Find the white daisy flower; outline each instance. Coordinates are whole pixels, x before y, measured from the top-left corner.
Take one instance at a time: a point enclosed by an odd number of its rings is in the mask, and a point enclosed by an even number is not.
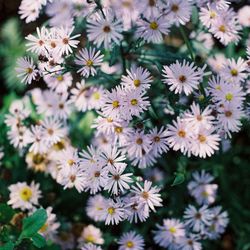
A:
[[[227,226],[229,222],[228,214],[226,211],[222,211],[222,207],[220,206],[216,206],[211,209],[212,217],[212,222],[210,226],[208,228],[208,238],[213,240],[218,239],[219,236],[224,233]]]
[[[118,241],[119,246],[118,250],[144,250],[144,246],[145,246],[144,240],[142,236],[138,234],[137,235],[135,231],[131,231],[127,233],[123,233],[123,234]]]
[[[42,139],[45,144],[49,146],[51,146],[56,143],[60,141],[64,138],[66,134],[66,130],[63,126],[60,120],[56,119],[52,117],[47,117],[49,118],[45,118],[41,123],[41,124],[43,131],[44,136]]]
[[[134,174],[130,173],[122,173],[125,171],[127,164],[125,163],[121,163],[118,165],[117,163],[115,167],[114,165],[108,167],[109,173],[107,182],[105,186],[104,185],[104,190],[108,190],[108,192],[110,192],[115,195],[117,195],[121,192],[122,193],[130,188],[129,184],[133,182],[132,178],[130,177]]]
[[[76,57],[75,61],[76,65],[80,66],[80,69],[76,72],[79,73],[84,77],[88,78],[90,75],[92,76],[96,75],[97,71],[96,72],[96,67],[100,66],[103,60],[103,56],[100,51],[96,51],[96,49],[91,47],[88,49],[86,48],[79,51],[79,54],[76,55]]]
[[[126,120],[131,120],[133,116],[140,117],[141,113],[142,113],[146,110],[148,110],[149,105],[150,107],[150,103],[148,100],[148,96],[145,96],[145,92],[139,89],[131,90],[125,90],[124,93],[123,100],[123,104],[121,114],[122,118]]]
[[[185,209],[184,214],[185,225],[191,228],[195,232],[203,234],[205,231],[205,229],[206,227],[211,225],[212,221],[212,212],[208,209],[209,208],[205,205],[198,209],[191,205],[190,205]]]
[[[34,80],[39,76],[39,72],[36,68],[36,66],[35,66],[32,58],[24,57],[25,58],[20,58],[17,60],[17,64],[16,71],[18,73],[17,76],[21,78],[22,78],[21,82],[27,84],[31,84],[33,80]]]
[[[102,211],[102,212],[105,217],[105,225],[114,225],[120,224],[118,223],[122,221],[126,218],[125,215],[123,205],[120,201],[118,201],[116,202],[111,199],[109,199],[105,205],[105,207]]]
[[[219,150],[219,146],[220,136],[217,134],[213,133],[215,128],[207,129],[200,127],[198,133],[198,134],[193,135],[191,140],[192,142],[192,153],[196,156],[198,156],[202,158],[206,158],[208,155],[209,157],[214,154],[215,151]]]
[[[66,54],[67,55],[73,52],[72,48],[77,48],[79,41],[74,39],[80,36],[80,34],[78,34],[71,36],[73,32],[74,28],[75,27],[71,28],[72,29],[61,27],[63,28],[57,29],[57,33],[58,39],[59,44],[57,49],[59,54],[62,55]]]
[[[130,157],[141,157],[146,153],[147,155],[151,149],[151,141],[149,135],[147,135],[143,132],[145,131],[134,130],[133,133],[131,133],[127,140],[127,144],[126,146],[127,152]]]
[[[101,230],[98,228],[92,225],[87,225],[89,226],[84,227],[80,236],[78,239],[78,243],[79,247],[83,246],[84,244],[89,243],[100,245],[102,245],[104,243],[104,239],[103,239]]]
[[[89,244],[85,244],[81,249],[82,250],[101,250],[103,249],[99,246],[94,245],[91,243],[87,243]]]
[[[190,20],[192,12],[192,1],[190,0],[182,1],[184,0],[169,0],[166,5],[163,6],[166,8],[165,13],[164,15],[166,20],[170,20],[169,21],[177,26],[181,25],[185,25]]]
[[[158,16],[149,16],[151,17],[147,20],[143,19],[138,22],[136,33],[136,37],[145,39],[148,43],[152,42],[153,43],[161,43],[163,40],[163,35],[167,35],[169,32],[170,24],[165,17],[166,16],[162,16],[156,15]]]
[[[86,176],[86,175],[83,170],[79,165],[74,165],[67,171],[60,171],[59,174],[57,181],[63,186],[64,186],[64,189],[71,188],[75,187],[80,194],[84,189],[86,186],[86,181],[87,183]]]
[[[175,92],[175,94],[180,94],[184,92],[186,96],[192,93],[194,89],[198,89],[199,85],[203,78],[206,66],[205,64],[203,68],[196,67],[193,62],[191,63],[187,62],[184,60],[181,64],[179,61],[175,61],[177,62],[168,66],[164,66],[163,73],[163,78],[164,76],[163,82],[168,85],[170,86],[170,90]]]
[[[244,82],[247,77],[247,75],[246,71],[248,66],[247,65],[246,61],[244,61],[240,56],[237,61],[234,59],[227,59],[227,60],[224,65],[224,66],[220,72],[220,76],[226,81],[229,83],[239,83]]]
[[[110,49],[113,43],[118,45],[122,39],[123,37],[121,33],[122,31],[122,27],[121,20],[115,18],[114,13],[109,9],[105,11],[105,18],[101,13],[97,13],[96,15],[96,19],[93,19],[87,23],[87,27],[88,39],[98,46],[99,47],[103,44],[104,48],[106,49]]]
[[[174,219],[165,219],[163,220],[163,224],[162,226],[157,224],[157,230],[153,232],[155,233],[154,240],[155,242],[162,247],[172,249],[171,247],[173,247],[174,250],[177,243],[178,244],[181,238],[185,236],[185,231],[184,224],[179,221],[180,220]]]
[[[46,45],[48,37],[48,33],[49,31],[44,27],[41,28],[41,30],[38,26],[36,29],[37,37],[31,34],[30,34],[24,38],[29,41],[26,45],[27,47],[27,51],[30,51],[35,53],[39,55],[42,54],[42,55],[46,55],[47,53],[46,49],[47,49]]]
[[[198,242],[199,238],[198,236],[194,234],[190,234],[188,237],[184,237],[179,240],[178,244],[180,248],[180,249],[185,250],[202,250],[202,245],[199,241]]]
[[[149,211],[150,209],[155,212],[155,207],[161,207],[162,205],[162,201],[160,193],[159,195],[160,188],[154,187],[152,187],[152,182],[145,180],[143,186],[143,188],[137,181],[136,185],[138,186],[132,186],[132,188],[131,192],[135,193],[135,194],[141,203],[142,202],[144,205],[144,207],[145,211]]]
[[[56,214],[52,213],[52,207],[48,207],[47,209],[46,207],[47,219],[44,225],[39,229],[38,233],[40,234],[48,240],[55,240],[55,236],[57,235],[57,231],[60,226],[60,223],[56,221]]]
[[[88,199],[86,210],[87,215],[92,219],[97,222],[98,221],[104,221],[106,216],[103,212],[103,211],[105,208],[107,200],[101,195],[99,193],[98,195],[92,196]]]
[[[168,145],[167,134],[167,130],[163,127],[160,128],[158,132],[158,129],[155,127],[150,131],[149,136],[151,140],[152,144],[151,143],[152,149],[151,148],[152,152],[155,156],[158,156],[168,151]]]
[[[121,85],[126,89],[139,89],[142,91],[147,89],[150,88],[152,80],[153,80],[148,70],[141,67],[137,67],[135,68],[133,67],[129,70],[127,70],[127,76],[123,75],[121,81]]]
[[[10,185],[8,188],[10,192],[10,198],[7,205],[11,205],[13,209],[21,209],[22,211],[26,210],[30,210],[34,208],[34,206],[35,206],[39,205],[38,201],[41,196],[41,192],[39,189],[40,184],[35,184],[35,182],[31,182],[30,186],[25,182],[18,182],[18,183]]]

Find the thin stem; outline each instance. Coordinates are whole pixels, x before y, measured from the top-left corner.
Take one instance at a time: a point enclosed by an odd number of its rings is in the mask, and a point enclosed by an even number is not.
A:
[[[182,26],[180,26],[180,31],[183,38],[187,47],[191,57],[194,62],[195,60],[194,53],[192,47],[186,34]]]

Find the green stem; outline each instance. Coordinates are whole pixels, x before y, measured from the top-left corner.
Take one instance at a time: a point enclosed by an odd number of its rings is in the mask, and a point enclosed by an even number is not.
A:
[[[194,62],[195,60],[194,53],[192,47],[186,34],[182,26],[180,26],[180,31],[183,38],[187,47],[191,57]]]

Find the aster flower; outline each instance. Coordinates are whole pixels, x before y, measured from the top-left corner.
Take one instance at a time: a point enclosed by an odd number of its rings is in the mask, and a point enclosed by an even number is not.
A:
[[[142,18],[138,24],[138,26],[136,32],[136,36],[140,38],[142,37],[146,41],[149,43],[151,42],[155,43],[159,43],[163,41],[163,35],[167,35],[169,33],[170,23],[166,21],[167,19],[163,16],[158,17],[158,15],[156,16],[149,16],[151,17],[147,20],[143,20]]]
[[[156,156],[158,156],[168,151],[167,131],[164,127],[161,127],[159,130],[155,127],[150,131],[149,136],[152,142],[151,147],[152,145],[152,153]]]
[[[79,51],[79,53],[76,57],[75,61],[76,65],[80,66],[80,69],[76,72],[80,73],[83,76],[87,78],[91,75],[92,76],[96,75],[96,67],[100,66],[102,62],[104,56],[103,55],[102,56],[100,51],[96,51],[96,49],[91,47],[88,49],[86,48]]]
[[[206,205],[205,205],[198,209],[191,205],[190,205],[185,209],[184,214],[185,225],[191,228],[194,232],[198,232],[202,234],[206,231],[205,230],[206,227],[211,225],[212,221],[212,214],[211,212]]]
[[[143,250],[145,245],[143,237],[135,232],[136,231],[131,231],[127,233],[124,233],[120,238],[118,242],[119,246],[118,250]]]
[[[105,17],[100,13],[96,13],[96,17],[92,20],[87,23],[87,27],[88,39],[98,46],[99,47],[103,44],[105,49],[110,49],[112,44],[112,43],[119,44],[122,38],[123,37],[121,33],[122,31],[122,25],[120,20],[115,18],[114,14],[109,8],[105,13]]]
[[[190,234],[188,237],[184,237],[180,239],[179,244],[180,249],[185,250],[202,250],[202,244],[197,240],[199,240],[199,236],[198,236],[194,234]]]
[[[175,247],[179,242],[181,238],[185,236],[185,233],[184,224],[179,221],[180,220],[174,219],[164,219],[163,221],[163,225],[157,225],[157,230],[153,232],[155,233],[154,240],[155,242],[162,247],[167,248]]]
[[[212,215],[212,222],[210,226],[208,228],[208,238],[211,239],[217,239],[220,235],[224,233],[227,226],[229,222],[228,214],[226,211],[222,211],[222,207],[221,206],[217,206],[211,209]]]
[[[59,44],[58,48],[57,49],[59,54],[61,55],[65,54],[67,55],[73,52],[72,48],[76,48],[79,41],[74,39],[77,38],[81,35],[80,34],[72,35],[74,28],[73,26],[71,29],[62,27],[63,28],[58,29],[57,32],[57,37]]]
[[[127,70],[127,76],[123,75],[121,81],[122,81],[121,84],[125,89],[135,89],[139,88],[141,91],[150,88],[151,82],[152,82],[152,78],[148,70],[141,67],[136,67],[138,68],[132,68],[129,70]]]
[[[247,68],[247,64],[240,56],[237,61],[233,59],[227,59],[220,73],[221,77],[226,81],[230,83],[239,83],[244,82],[247,76],[247,73],[245,72]]]
[[[151,149],[151,141],[148,134],[147,136],[144,132],[145,131],[134,130],[133,133],[131,133],[127,140],[126,149],[127,147],[127,152],[130,157],[142,157],[145,151],[145,153],[148,153]]]
[[[47,54],[47,50],[46,52],[47,46],[48,33],[49,31],[44,27],[41,28],[41,30],[38,26],[36,29],[37,37],[31,34],[27,35],[25,39],[29,41],[26,45],[27,47],[27,51],[30,51],[35,53],[39,55],[42,54]]]
[[[159,194],[160,188],[154,187],[152,187],[152,182],[146,180],[145,179],[144,184],[142,187],[137,181],[136,185],[138,186],[132,186],[132,192],[135,193],[139,200],[141,202],[145,205],[144,206],[145,211],[149,211],[150,209],[155,212],[155,207],[160,207],[162,206],[161,202],[162,203],[161,195]]]
[[[38,201],[41,196],[41,192],[39,188],[40,185],[33,182],[29,185],[25,182],[18,182],[18,183],[10,185],[8,189],[9,189],[10,193],[10,198],[8,202],[8,204],[12,206],[13,210],[18,208],[22,210],[22,211],[26,210],[30,210],[34,208],[34,206],[35,206],[39,205]]]
[[[107,182],[104,188],[104,190],[108,190],[108,192],[110,192],[115,195],[118,195],[120,191],[121,192],[123,193],[126,190],[130,188],[129,183],[132,183],[133,181],[131,177],[134,174],[130,173],[122,173],[125,171],[127,164],[125,163],[121,163],[121,164],[114,166],[110,166],[108,167],[109,173]]]
[[[19,58],[17,62],[17,65],[16,70],[18,74],[17,76],[21,78],[22,78],[21,82],[27,84],[31,84],[32,81],[36,79],[39,75],[39,73],[35,66],[32,58],[25,57],[23,58]]]
[[[60,223],[56,221],[56,214],[52,213],[52,207],[48,207],[47,209],[46,207],[47,219],[44,225],[39,229],[38,233],[40,234],[48,240],[54,240],[56,235],[57,235],[57,231],[60,226]]]
[[[43,136],[43,141],[45,144],[46,145],[50,146],[60,141],[66,134],[66,129],[65,129],[60,121],[60,120],[50,117],[49,118],[45,118],[45,120],[43,120],[41,124],[44,137]]]
[[[165,16],[166,20],[171,20],[169,21],[177,26],[182,25],[184,25],[190,20],[192,12],[192,1],[188,0],[187,1],[179,0],[169,0],[166,5],[163,6],[166,8],[165,13],[166,13]]]
[[[200,205],[206,204],[208,205],[214,203],[216,198],[216,193],[218,188],[218,184],[211,184],[211,183],[214,179],[214,177],[208,173],[207,174],[204,170],[199,173],[200,172],[194,172],[192,176],[193,180],[188,183],[188,189],[190,194],[195,198],[196,202]]]
[[[107,200],[101,195],[99,193],[98,195],[92,196],[88,199],[86,210],[88,216],[95,221],[104,221],[105,219],[106,214],[103,213],[103,211],[105,208]]]
[[[99,246],[94,245],[91,243],[87,243],[89,244],[85,244],[81,249],[82,250],[101,250],[103,249]]]
[[[210,156],[213,155],[216,150],[219,150],[219,144],[220,138],[218,134],[212,133],[214,132],[214,128],[210,129],[206,129],[202,127],[200,127],[200,128],[197,135],[193,135],[192,138],[192,153],[196,156],[203,157],[201,158],[206,158],[206,156]]]
[[[109,199],[105,205],[105,207],[102,211],[104,217],[105,215],[105,225],[109,225],[109,224],[113,225],[116,224],[114,225],[120,224],[118,223],[122,221],[125,219],[125,215],[123,206],[121,202],[119,201],[116,202],[111,199]]]
[[[184,92],[186,96],[192,93],[194,89],[198,89],[199,83],[201,82],[204,75],[204,71],[206,67],[206,65],[202,68],[195,66],[193,62],[189,63],[184,60],[182,64],[178,61],[175,62],[177,63],[172,64],[169,66],[164,66],[163,73],[163,78],[164,76],[163,82],[168,85],[170,86],[170,90],[175,92],[175,94],[180,94]]]
[[[79,238],[78,239],[78,243],[79,247],[84,246],[84,244],[88,244],[89,243],[101,245],[104,243],[104,239],[102,237],[102,233],[100,229],[92,225],[87,225],[89,226],[84,227]]]
[[[75,187],[80,194],[84,189],[86,185],[86,175],[81,167],[77,165],[73,165],[68,171],[60,171],[59,174],[57,181],[63,186],[64,186],[64,189],[71,188]]]

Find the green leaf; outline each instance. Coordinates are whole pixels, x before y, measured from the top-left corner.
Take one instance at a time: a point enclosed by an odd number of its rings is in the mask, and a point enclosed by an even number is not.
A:
[[[47,214],[45,209],[38,209],[30,216],[26,218],[24,218],[23,222],[23,226],[21,235],[19,236],[19,240],[21,240],[25,238],[32,238],[46,222],[47,218]]]
[[[13,250],[14,248],[14,243],[10,242],[6,243],[5,245],[1,246],[0,247],[1,250]]]
[[[171,186],[175,186],[180,184],[184,182],[185,181],[185,177],[184,173],[175,173],[175,178]]]
[[[8,223],[12,218],[15,212],[14,211],[11,207],[6,204],[0,204],[0,223]]]
[[[36,234],[32,236],[32,239],[34,246],[38,247],[36,248],[41,248],[45,246],[46,245],[46,241],[44,237],[41,235],[37,233]]]

